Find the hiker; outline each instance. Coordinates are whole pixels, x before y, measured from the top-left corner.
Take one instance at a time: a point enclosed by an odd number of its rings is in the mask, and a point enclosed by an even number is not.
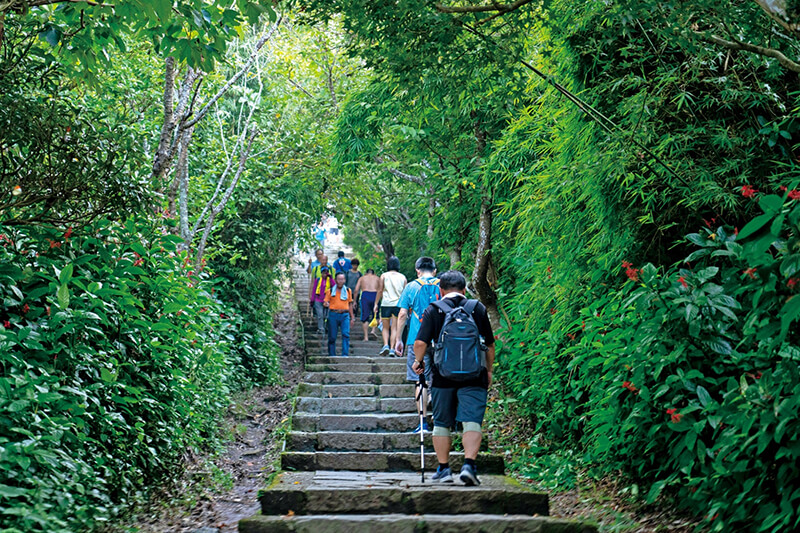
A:
[[[331,267],[328,264],[328,257],[324,254],[319,257],[319,264],[313,266],[310,273],[311,275],[312,283],[315,279],[319,279],[321,276],[320,274],[323,267],[327,268],[331,271]],[[332,271],[330,274],[332,275]]]
[[[324,250],[317,248],[314,254],[315,259],[309,258],[308,262],[308,266],[306,271],[309,275],[315,267],[320,265],[320,259],[324,254]]]
[[[320,242],[320,246],[324,248],[326,236],[326,231],[323,224],[320,223],[315,226],[314,231],[315,238]]]
[[[359,281],[363,274],[359,270],[360,262],[358,258],[353,258],[351,262],[351,269],[346,272],[346,286],[351,289],[354,301],[354,314],[359,316],[360,310],[360,300],[359,295],[356,289]]]
[[[360,315],[364,336],[364,341],[369,341],[369,324],[375,316],[374,312],[380,280],[375,274],[374,270],[370,268],[366,270],[366,274],[358,280],[354,293],[360,300],[361,311]],[[371,331],[375,336],[375,330]]]
[[[355,321],[353,309],[353,298],[351,289],[345,287],[346,275],[342,272],[338,272],[335,277],[335,284],[327,292],[324,299],[324,306],[328,311],[328,353],[330,357],[336,357],[336,342],[339,329],[342,334],[342,357],[349,357],[350,327],[351,321]]]
[[[338,251],[338,257],[333,264],[334,268],[337,273],[342,272],[346,274],[351,268],[352,265],[350,260],[345,257],[345,251]]]
[[[421,325],[414,343],[415,360],[412,367],[418,376],[425,371],[425,354],[429,346],[434,342],[435,350],[431,387],[434,425],[433,434],[433,443],[439,465],[432,479],[436,482],[451,483],[453,479],[449,464],[449,455],[452,443],[451,432],[459,421],[463,426],[464,464],[459,475],[460,481],[469,486],[479,484],[475,462],[481,443],[481,426],[486,408],[488,389],[492,382],[492,370],[495,356],[494,337],[486,308],[476,300],[469,300],[465,297],[466,280],[463,274],[457,271],[448,271],[441,275],[439,286],[443,297],[429,306],[423,313]],[[461,353],[461,357],[444,357],[445,353]],[[468,358],[463,358],[464,353],[471,354]]]
[[[327,266],[319,266],[319,278],[315,278],[311,284],[309,297],[310,303],[313,307],[317,318],[317,333],[325,333],[324,322],[328,315],[327,308],[323,305],[325,300],[326,294],[330,291],[333,284],[333,279],[330,274],[331,269]]]
[[[381,356],[395,356],[394,347],[397,341],[398,334],[396,326],[396,319],[399,314],[399,302],[401,294],[407,283],[407,278],[399,272],[400,266],[398,257],[392,256],[387,262],[387,272],[381,275],[378,290],[378,294],[380,298],[380,317],[383,325],[382,334],[384,345],[380,352]],[[374,306],[374,311],[377,317],[379,306],[377,302]],[[395,322],[393,328],[393,318]]]
[[[434,259],[429,257],[420,257],[415,264],[417,279],[408,283],[402,293],[399,303],[399,312],[396,328],[399,333],[395,349],[397,355],[402,355],[405,343],[407,362],[407,380],[418,384],[418,376],[412,367],[415,358],[414,351],[414,344],[420,327],[422,315],[430,304],[440,299],[441,295],[439,281],[436,277],[436,265]],[[415,396],[422,393],[423,417],[424,422],[413,432],[430,431],[427,421],[427,403],[424,391],[417,390]],[[426,354],[425,364],[427,380],[430,384],[432,367],[430,354]],[[408,323],[408,334],[406,339],[402,339],[406,323]]]

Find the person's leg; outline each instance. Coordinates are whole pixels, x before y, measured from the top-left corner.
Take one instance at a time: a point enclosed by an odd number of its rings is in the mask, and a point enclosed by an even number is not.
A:
[[[368,335],[368,331],[369,325],[368,327],[368,323],[369,322],[363,321],[361,322],[364,336],[364,341],[368,341],[369,340]]]
[[[315,301],[314,304],[314,308],[316,313],[317,319],[317,331],[320,332],[324,331],[324,309],[323,302]]]
[[[384,346],[389,346],[390,338],[390,318],[381,318],[383,324],[382,337]]]
[[[457,390],[457,397],[456,420],[462,422],[464,430],[462,437],[465,459],[460,478],[466,485],[474,485],[480,483],[477,477],[477,470],[475,462],[479,451],[482,438],[481,428],[486,406],[488,391],[482,387],[464,387]]]
[[[336,353],[335,354],[336,340],[338,333],[338,317],[342,315],[335,313],[331,313],[328,322],[329,326],[328,337],[328,355],[331,357],[335,357]]]
[[[449,465],[449,455],[452,443],[451,429],[455,424],[455,401],[456,389],[431,387],[430,389],[433,400],[434,427],[432,440],[439,464],[444,465]]]
[[[342,345],[342,357],[349,357],[350,329],[350,319],[349,314],[341,314]]]

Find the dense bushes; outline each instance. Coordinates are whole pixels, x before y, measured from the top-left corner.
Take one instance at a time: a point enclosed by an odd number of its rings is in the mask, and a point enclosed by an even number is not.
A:
[[[786,194],[762,196],[759,203],[765,212],[738,232],[723,226],[687,236],[697,248],[683,263],[663,271],[649,263],[640,268],[625,261],[618,273],[630,279],[617,291],[599,287],[592,292],[591,303],[570,318],[566,336],[543,333],[532,343],[525,332],[515,333],[502,378],[539,418],[538,426],[550,439],[568,439],[578,444],[598,471],[609,473],[621,470],[650,487],[648,497],[651,502],[663,491],[711,520],[712,530],[786,531],[800,526],[797,510],[800,497],[800,448],[795,437],[800,431],[800,353],[798,333],[792,326],[800,316],[799,277],[800,206]]]
[[[229,349],[236,344],[239,321],[215,296],[215,278],[193,272],[185,253],[176,252],[177,239],[142,221],[123,224],[104,222],[78,229],[56,230],[3,228],[0,245],[0,292],[3,302],[0,319],[0,391],[0,473],[0,517],[10,531],[81,531],[91,529],[147,495],[147,487],[173,475],[186,448],[205,448],[217,441],[218,415],[227,405],[230,390],[247,371]]]

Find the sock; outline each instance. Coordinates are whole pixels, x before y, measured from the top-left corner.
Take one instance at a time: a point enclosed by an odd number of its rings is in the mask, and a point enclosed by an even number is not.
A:
[[[443,463],[445,464],[439,463],[438,469],[439,471],[450,468],[449,467],[449,463]]]
[[[474,459],[470,459],[466,458],[464,460],[464,464],[467,465],[471,466],[474,469],[476,469],[476,463]]]

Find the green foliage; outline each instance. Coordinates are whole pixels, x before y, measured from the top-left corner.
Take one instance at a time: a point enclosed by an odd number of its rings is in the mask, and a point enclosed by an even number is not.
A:
[[[231,351],[240,322],[213,296],[215,280],[193,273],[185,255],[176,253],[176,237],[164,236],[147,222],[130,220],[123,225],[104,222],[61,233],[52,229],[4,228],[0,248],[0,293],[3,299],[0,334],[1,373],[0,426],[3,524],[15,531],[64,531],[91,530],[145,497],[150,486],[168,479],[176,471],[186,448],[202,449],[215,444],[217,417],[243,369]]]
[[[49,45],[50,50],[42,51],[42,57],[47,62],[58,61],[75,73],[94,78],[109,66],[112,47],[124,52],[129,48],[125,38],[133,38],[142,42],[151,42],[157,54],[164,56],[172,56],[207,71],[213,70],[216,61],[224,57],[228,42],[239,37],[246,22],[255,23],[263,13],[275,20],[277,15],[270,2],[263,0],[236,0],[223,6],[204,0],[157,0],[109,3],[54,1],[49,5],[31,7],[26,0],[11,0],[2,4],[1,15],[37,23],[37,36]]]
[[[737,237],[724,227],[688,235],[687,240],[700,247],[685,259],[692,269],[677,266],[662,272],[650,263],[639,269],[627,263],[622,268],[630,279],[618,290],[607,291],[600,288],[592,292],[592,301],[569,321],[565,338],[549,333],[526,343],[523,332],[512,335],[503,377],[511,388],[527,401],[531,413],[543,414],[537,423],[549,439],[570,439],[581,447],[598,472],[623,471],[649,486],[647,500],[654,501],[663,489],[710,521],[713,532],[740,529],[775,532],[798,528],[799,471],[800,451],[795,438],[799,429],[800,380],[797,323],[800,313],[800,300],[796,295],[800,278],[799,238],[800,204],[774,195],[759,198],[764,215],[754,218]]]

